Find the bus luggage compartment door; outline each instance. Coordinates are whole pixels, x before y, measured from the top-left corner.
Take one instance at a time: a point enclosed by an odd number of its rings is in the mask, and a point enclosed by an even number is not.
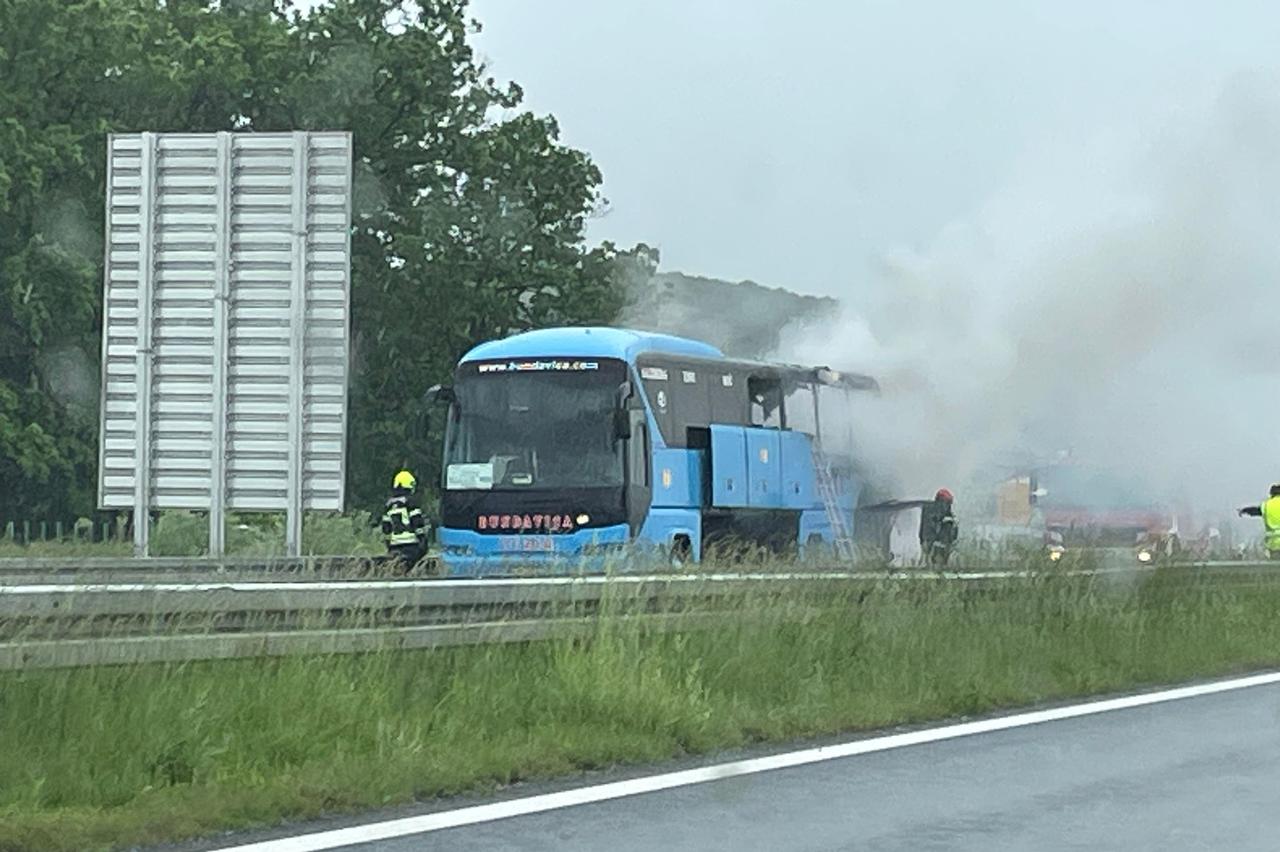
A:
[[[782,478],[782,503],[785,508],[804,510],[822,506],[816,495],[816,490],[812,445],[810,436],[801,432],[785,431],[779,434],[781,445],[780,461]]]
[[[652,505],[656,507],[676,507],[699,508],[703,502],[703,484],[702,473],[706,452],[699,450],[677,449],[655,449],[653,455],[655,472]]]
[[[747,465],[746,437],[744,427],[712,424],[710,428],[711,438],[710,458],[712,491],[712,506],[726,508],[745,507],[749,505],[749,483]]]
[[[782,508],[781,444],[779,431],[774,429],[745,428],[748,471],[750,478],[750,490],[747,504],[754,508]]]

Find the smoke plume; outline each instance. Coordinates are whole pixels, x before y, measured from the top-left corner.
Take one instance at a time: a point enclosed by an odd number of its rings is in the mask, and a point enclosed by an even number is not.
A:
[[[881,398],[864,404],[854,417],[859,450],[906,492],[926,493],[943,484],[966,484],[1066,450],[1082,462],[1111,469],[1153,496],[1217,510],[1261,497],[1280,476],[1280,346],[1276,345],[1280,300],[1280,87],[1271,76],[1242,74],[1231,78],[1216,96],[1134,127],[1066,140],[1025,160],[977,210],[944,228],[926,250],[886,252],[869,279],[851,284],[831,329],[784,342],[781,357],[874,373],[885,388]]]

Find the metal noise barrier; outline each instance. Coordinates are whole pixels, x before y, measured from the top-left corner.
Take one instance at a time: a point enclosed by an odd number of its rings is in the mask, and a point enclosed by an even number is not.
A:
[[[177,509],[207,511],[210,553],[223,555],[228,512],[284,512],[286,551],[301,554],[303,512],[344,509],[349,354],[352,139],[349,132],[235,133],[145,133],[111,134],[107,146],[101,404],[99,423],[98,509],[132,513],[132,537],[137,555],[149,553],[151,510]]]

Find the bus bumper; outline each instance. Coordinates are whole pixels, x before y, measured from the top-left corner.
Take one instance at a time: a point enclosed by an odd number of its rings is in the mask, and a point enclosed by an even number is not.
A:
[[[549,535],[527,534],[483,534],[468,530],[441,528],[438,536],[445,575],[459,577],[492,576],[529,573],[544,574],[599,573],[622,567],[630,540],[630,529],[625,523],[615,526],[587,529],[569,533]]]

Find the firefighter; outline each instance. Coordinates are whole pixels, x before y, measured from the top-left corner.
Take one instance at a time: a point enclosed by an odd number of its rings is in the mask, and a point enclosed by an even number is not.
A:
[[[412,499],[416,488],[416,479],[410,471],[402,470],[394,476],[392,495],[387,501],[381,524],[381,529],[386,541],[389,556],[399,563],[404,571],[410,571],[425,553],[427,531],[424,516]]]
[[[958,538],[958,526],[953,511],[953,494],[944,487],[936,493],[933,502],[923,506],[919,536],[923,555],[928,565],[945,566],[949,560],[951,553]]]
[[[1270,487],[1269,498],[1260,506],[1253,506],[1243,507],[1237,511],[1240,516],[1262,517],[1264,527],[1264,545],[1267,550],[1269,559],[1280,561],[1280,484],[1274,484]]]

